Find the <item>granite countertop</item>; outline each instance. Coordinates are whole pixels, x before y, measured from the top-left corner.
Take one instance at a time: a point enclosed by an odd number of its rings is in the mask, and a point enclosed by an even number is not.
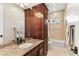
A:
[[[19,45],[12,43],[13,44],[9,43],[11,44],[5,44],[7,45],[0,46],[0,56],[20,56],[24,55],[30,51],[41,43],[43,42],[43,40],[33,39],[27,39],[27,37],[25,42],[27,43],[31,43],[34,44],[30,47],[26,48],[19,48]]]

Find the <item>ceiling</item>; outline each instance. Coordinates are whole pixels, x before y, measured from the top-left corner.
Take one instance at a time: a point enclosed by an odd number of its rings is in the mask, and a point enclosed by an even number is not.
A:
[[[20,5],[18,6],[24,9],[31,8],[36,5],[41,4],[39,3],[17,3],[17,5]]]
[[[45,3],[49,11],[47,12],[50,13],[51,13],[55,11],[64,10],[66,6],[66,3]],[[24,5],[24,9],[30,8],[36,5],[41,4],[39,3],[23,3]]]
[[[49,13],[53,13],[51,12],[63,10],[66,8],[66,3],[46,3],[46,5],[49,11],[47,12]]]

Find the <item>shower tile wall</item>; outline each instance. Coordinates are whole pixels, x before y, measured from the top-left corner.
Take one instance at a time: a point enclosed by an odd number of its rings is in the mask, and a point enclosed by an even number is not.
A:
[[[49,36],[49,39],[53,39],[57,40],[55,39],[60,40],[65,40],[66,36],[65,31],[66,33],[66,28],[64,20],[64,11],[56,11],[58,12],[51,13],[49,16],[49,20],[54,17],[57,17],[61,19],[59,20],[61,20],[59,24],[50,24],[49,22],[48,27],[48,31],[49,29],[48,33],[49,32],[48,38]]]

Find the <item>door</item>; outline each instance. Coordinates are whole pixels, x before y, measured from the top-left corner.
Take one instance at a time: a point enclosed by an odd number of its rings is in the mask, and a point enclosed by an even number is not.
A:
[[[0,4],[0,43],[4,42],[3,41],[3,4]]]

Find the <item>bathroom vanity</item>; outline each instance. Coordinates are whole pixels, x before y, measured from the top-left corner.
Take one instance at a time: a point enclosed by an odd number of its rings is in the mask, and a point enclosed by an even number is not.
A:
[[[18,45],[16,43],[11,43],[11,42],[7,44],[3,45],[0,46],[0,56],[43,56],[44,55],[44,48],[43,48],[43,43],[44,41],[43,40],[38,40],[38,39],[28,39],[26,38],[25,42],[27,44],[27,43],[31,43],[32,45],[28,47],[20,47],[22,44]],[[24,44],[24,43],[23,44]]]

